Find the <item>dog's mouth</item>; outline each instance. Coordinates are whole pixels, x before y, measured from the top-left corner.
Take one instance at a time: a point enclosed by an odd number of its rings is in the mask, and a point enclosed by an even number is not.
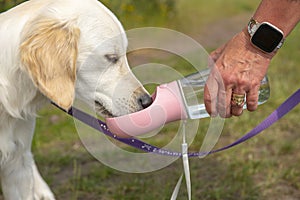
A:
[[[95,101],[95,108],[98,115],[102,115],[104,117],[114,117],[114,115],[109,111],[108,111],[104,105],[98,101]]]

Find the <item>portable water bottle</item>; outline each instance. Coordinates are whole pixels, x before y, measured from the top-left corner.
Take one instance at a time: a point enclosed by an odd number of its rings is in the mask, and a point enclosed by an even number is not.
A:
[[[147,133],[162,126],[167,123],[183,119],[198,119],[208,117],[210,117],[205,108],[203,95],[205,84],[211,71],[207,69],[187,76],[179,80],[164,84],[157,87],[155,92],[152,96],[153,102],[149,107],[141,111],[118,117],[112,118],[107,118],[106,122],[110,130],[117,135],[126,137],[131,136],[135,136]],[[266,102],[270,95],[270,90],[267,76],[265,76],[261,82],[258,103],[260,105]],[[244,105],[244,109],[246,109],[246,105]]]

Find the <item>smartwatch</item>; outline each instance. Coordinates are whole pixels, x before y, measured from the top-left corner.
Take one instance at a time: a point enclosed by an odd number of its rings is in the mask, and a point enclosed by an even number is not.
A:
[[[284,36],[283,31],[278,28],[272,24],[268,22],[264,22],[260,23],[255,20],[253,18],[249,21],[248,26],[248,32],[251,36],[250,40],[253,45],[257,48],[267,53],[271,53],[279,49],[283,45],[284,41]]]

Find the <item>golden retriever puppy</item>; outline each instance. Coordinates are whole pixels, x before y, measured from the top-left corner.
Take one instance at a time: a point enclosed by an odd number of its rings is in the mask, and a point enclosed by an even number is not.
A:
[[[37,169],[31,153],[31,143],[33,136],[36,112],[44,104],[51,101],[67,111],[72,105],[75,97],[94,107],[99,114],[105,116],[118,116],[141,110],[151,104],[151,99],[143,87],[130,71],[126,57],[127,40],[125,32],[116,17],[104,6],[96,0],[30,0],[0,15],[0,42],[1,46],[0,55],[0,168],[2,188],[5,199],[10,200],[54,200],[54,196],[47,185],[41,177]]]

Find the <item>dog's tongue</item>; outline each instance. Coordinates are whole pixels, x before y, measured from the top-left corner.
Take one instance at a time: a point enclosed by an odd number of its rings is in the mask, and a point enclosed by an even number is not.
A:
[[[180,90],[176,81],[170,83],[161,85],[156,88],[156,92],[152,95],[153,103],[147,108],[141,111],[118,117],[112,118],[107,118],[106,121],[108,127],[110,131],[120,137],[128,137],[142,135],[161,127],[165,124],[174,121],[187,118],[187,114],[182,99]]]

